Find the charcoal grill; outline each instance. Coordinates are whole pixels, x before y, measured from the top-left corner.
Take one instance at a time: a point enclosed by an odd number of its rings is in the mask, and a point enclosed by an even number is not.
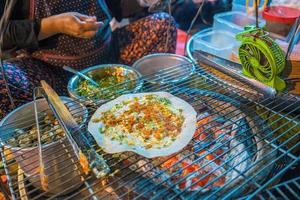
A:
[[[265,191],[258,196],[262,199],[267,199],[265,198],[272,199],[280,199],[278,198],[285,199],[300,199],[300,195],[299,197],[300,191],[300,177],[299,177],[286,181],[275,186]]]
[[[8,180],[9,189],[11,193],[12,199],[201,199],[242,198],[249,198],[263,197],[265,190],[277,184],[284,173],[299,162],[298,150],[300,145],[299,100],[297,96],[281,94],[285,97],[280,101],[273,97],[266,97],[239,79],[234,81],[240,87],[232,87],[228,83],[216,78],[198,65],[194,73],[187,79],[178,83],[163,83],[158,86],[147,82],[150,76],[154,79],[163,78],[151,74],[141,78],[146,81],[141,92],[166,91],[187,101],[200,113],[207,112],[211,115],[219,115],[232,122],[238,116],[242,116],[246,125],[241,131],[244,135],[241,139],[239,134],[232,137],[241,143],[247,141],[244,149],[234,156],[237,157],[246,152],[250,152],[248,158],[251,162],[241,171],[236,169],[244,160],[239,161],[233,165],[227,159],[221,164],[225,171],[212,179],[196,191],[188,192],[189,188],[178,189],[177,185],[189,178],[189,174],[174,182],[171,177],[176,176],[176,172],[167,176],[163,174],[169,169],[160,169],[163,160],[149,160],[130,152],[118,154],[106,154],[100,149],[87,131],[86,124],[81,128],[82,136],[87,138],[90,142],[91,146],[97,153],[102,155],[112,170],[108,176],[98,179],[94,177],[93,173],[86,175],[81,172],[82,187],[65,195],[60,193],[51,195],[34,187],[30,179],[24,173],[9,150],[2,146],[1,155]],[[213,183],[225,176],[233,170],[238,175],[234,178],[226,180],[222,187],[212,187]],[[171,67],[164,70],[163,74],[169,78],[177,78],[176,67]],[[90,118],[93,113],[103,102],[96,102],[88,108]],[[0,127],[1,135],[10,134],[12,124]],[[195,153],[191,151],[182,157],[183,161],[188,159]],[[81,167],[75,156],[71,158],[75,160],[74,164],[79,170]],[[217,155],[209,162],[214,162],[223,155]],[[229,148],[225,154],[236,148],[239,144]],[[201,177],[210,176],[214,171],[210,171]],[[197,162],[197,159],[185,167],[186,168]],[[180,155],[185,149],[172,156]],[[169,167],[175,167],[180,163],[178,162]],[[122,91],[119,95],[127,93],[129,91]],[[177,174],[181,172],[184,168],[177,170]],[[208,146],[213,141],[207,140]],[[193,140],[190,144],[198,142]],[[66,152],[61,152],[62,157]],[[205,129],[212,129],[211,126]],[[268,193],[272,193],[271,189]]]

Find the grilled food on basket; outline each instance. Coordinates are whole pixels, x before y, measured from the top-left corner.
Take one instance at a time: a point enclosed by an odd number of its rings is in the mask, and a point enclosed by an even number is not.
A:
[[[48,114],[44,113],[44,118],[40,125],[41,125],[42,128],[41,133],[41,143],[44,144],[49,144],[62,138],[65,137],[65,134],[62,128],[61,128],[57,119],[52,120],[53,116],[49,116]],[[24,148],[33,147],[37,146],[38,142],[37,128],[38,127],[34,126],[28,130],[19,129],[15,129],[14,132],[15,134],[6,141],[7,144],[12,146],[13,147],[19,147]],[[78,122],[82,122],[82,117],[77,117],[74,119]]]
[[[155,93],[147,93],[124,95],[102,106],[97,110],[89,124],[89,130],[96,140],[99,145],[108,153],[114,153],[126,151],[133,151],[146,157],[152,157],[169,155],[180,150],[186,146],[191,139],[195,130],[196,122],[196,112],[188,103],[168,93],[161,92]]]

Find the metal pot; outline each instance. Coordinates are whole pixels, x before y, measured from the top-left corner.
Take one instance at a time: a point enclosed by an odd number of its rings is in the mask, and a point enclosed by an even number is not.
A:
[[[164,53],[159,53],[155,54],[148,55],[138,60],[134,63],[132,67],[134,68],[142,74],[144,79],[153,84],[175,83],[183,81],[190,77],[195,71],[195,66],[193,62],[188,58],[180,55]]]
[[[90,77],[94,80],[98,80],[104,77],[109,75],[117,70],[125,75],[129,75],[131,77],[128,81],[132,80],[136,80],[135,84],[132,89],[131,88],[130,90],[125,92],[132,92],[134,93],[140,90],[143,84],[143,82],[141,79],[141,74],[136,70],[130,67],[125,65],[115,64],[106,64],[102,65],[99,65],[88,68],[81,71],[81,73],[82,73],[89,76]],[[93,101],[101,102],[105,102],[107,100],[103,99],[97,99],[89,98],[84,96],[80,96],[77,91],[78,85],[79,85],[79,81],[82,80],[78,75],[74,75],[71,79],[68,84],[68,90],[70,97],[74,98],[85,104],[92,104]],[[108,94],[104,93],[110,98],[112,94]],[[100,90],[101,92],[101,87]]]
[[[45,173],[48,177],[49,182],[47,194],[59,194],[64,195],[78,188],[82,183],[79,175],[79,171],[72,158],[76,158],[66,138],[61,139],[48,144],[42,145],[42,150],[43,160],[45,167]],[[13,158],[15,159],[32,185],[41,190],[42,190],[39,172],[39,154],[37,146],[23,148],[19,147],[13,147],[3,142],[12,137],[14,137],[14,130],[28,127],[28,130],[35,126],[34,102],[30,102],[18,108],[6,116],[0,123],[0,127],[5,125],[6,132],[1,133],[1,137],[2,145],[4,145],[6,151],[12,153]],[[65,97],[61,97],[64,103],[66,103],[74,117],[81,117],[81,127],[86,122],[88,115],[87,109],[83,105],[73,101],[69,98]],[[45,111],[50,109],[46,99],[39,99],[37,102],[37,107],[39,112]]]

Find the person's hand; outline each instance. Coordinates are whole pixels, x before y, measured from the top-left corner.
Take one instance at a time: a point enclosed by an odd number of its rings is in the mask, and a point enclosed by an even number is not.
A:
[[[69,13],[65,13],[57,15],[51,16],[47,18],[42,19],[41,24],[41,28],[40,32],[39,37],[40,40],[49,37],[58,33],[61,33],[76,37],[83,38],[90,38],[94,36],[97,32],[99,28],[103,25],[103,22],[98,22],[96,18],[97,17],[84,15],[76,12],[67,12]]]
[[[62,33],[73,36],[83,38],[90,38],[94,36],[97,33],[98,29],[104,24],[101,22],[97,22],[97,21],[96,17],[92,16],[93,17],[74,12],[69,12],[71,13],[65,13],[55,16],[55,20],[57,20],[59,32]]]

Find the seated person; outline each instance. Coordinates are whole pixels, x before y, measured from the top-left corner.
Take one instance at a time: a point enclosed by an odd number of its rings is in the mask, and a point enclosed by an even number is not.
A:
[[[176,28],[173,20],[167,13],[158,13],[150,15],[113,32],[112,32],[109,24],[113,15],[118,21],[130,14],[125,8],[129,5],[135,4],[136,8],[148,7],[152,8],[159,0],[37,0],[18,0],[7,27],[4,31],[3,44],[3,50],[6,52],[18,52],[15,58],[4,61],[3,70],[0,71],[0,119],[13,109],[13,106],[18,106],[31,100],[34,87],[40,86],[40,81],[44,80],[49,84],[57,91],[59,95],[67,95],[67,84],[72,74],[63,70],[62,67],[66,65],[79,70],[99,64],[108,63],[121,63],[130,65],[138,59],[148,54],[162,52],[174,53],[176,46]],[[0,2],[0,8],[1,16],[3,16],[3,10],[6,0]],[[169,44],[166,46],[167,39]]]
[[[206,27],[212,26],[213,22],[213,18],[215,14],[222,12],[230,11],[232,6],[232,0],[178,0],[177,0],[173,2],[172,7],[172,15],[175,19],[175,20],[178,24],[180,29],[184,30],[188,30],[189,27],[199,8],[203,2],[204,1],[203,8],[202,6],[202,11],[197,19],[195,26],[196,27],[202,29]]]

